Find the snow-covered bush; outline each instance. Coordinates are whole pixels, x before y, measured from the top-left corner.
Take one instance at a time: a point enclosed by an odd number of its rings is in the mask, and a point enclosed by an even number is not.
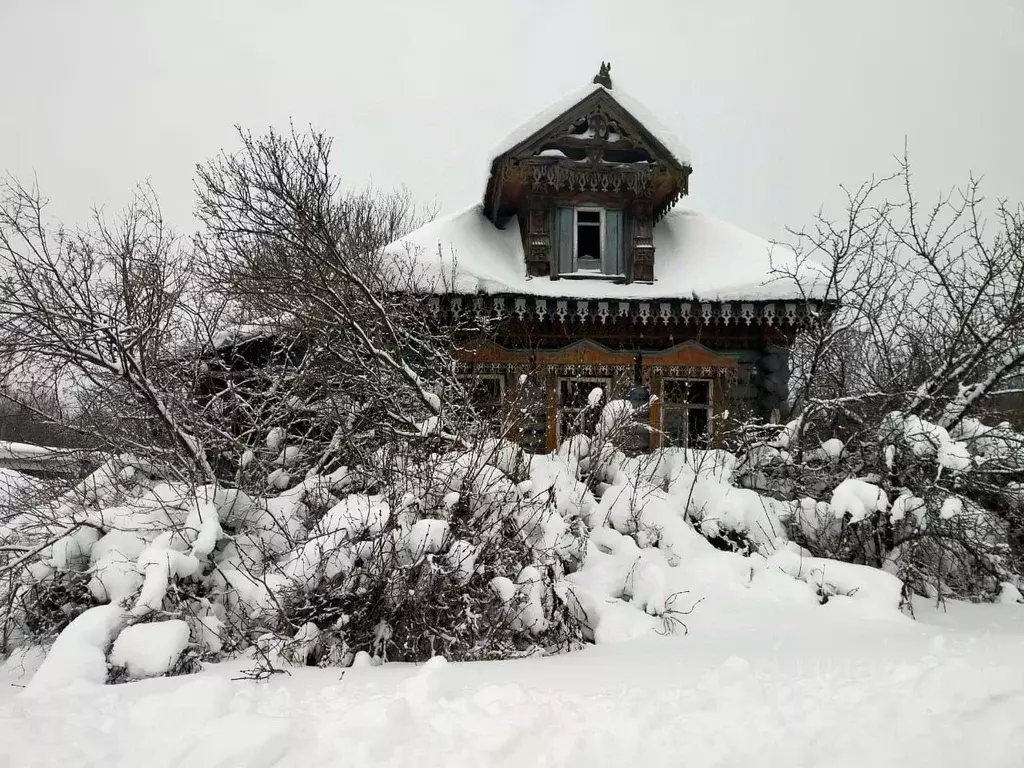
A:
[[[317,638],[310,655],[327,663],[348,665],[359,651],[390,660],[421,660],[439,654],[452,658],[494,658],[576,645],[581,631],[555,586],[579,562],[582,542],[571,521],[579,517],[566,504],[528,492],[522,476],[506,474],[501,467],[526,472],[526,458],[517,447],[493,441],[476,449],[432,455],[419,462],[402,462],[402,472],[387,472],[392,482],[343,496],[320,517],[306,517],[301,542],[263,563],[263,582],[273,582],[272,599],[239,597],[265,607],[271,601],[277,612],[271,631],[289,637],[293,627],[316,626]],[[524,622],[522,616],[536,611],[538,600],[545,606],[538,619]],[[227,566],[242,572],[244,564],[231,558]],[[499,585],[517,583],[520,587],[507,591]],[[525,574],[533,574],[527,589]]]
[[[529,458],[512,444],[490,440],[475,449],[429,456],[417,463],[404,462],[393,483],[351,489],[347,473],[310,477],[276,496],[254,497],[222,487],[167,483],[137,471],[126,458],[99,470],[66,494],[10,518],[5,542],[9,550],[34,555],[0,562],[12,579],[2,617],[13,645],[51,642],[75,617],[101,603],[116,606],[122,621],[139,638],[156,637],[155,625],[174,626],[175,652],[165,667],[131,653],[143,640],[116,642],[109,662],[134,677],[190,668],[181,658],[209,657],[255,647],[267,664],[316,662],[347,665],[360,650],[380,659],[419,660],[441,653],[452,658],[492,658],[578,646],[582,630],[562,577],[582,562],[582,530],[568,479],[543,467],[540,493],[527,493]],[[499,587],[504,578],[517,584],[509,595]],[[550,496],[553,484],[565,495]]]

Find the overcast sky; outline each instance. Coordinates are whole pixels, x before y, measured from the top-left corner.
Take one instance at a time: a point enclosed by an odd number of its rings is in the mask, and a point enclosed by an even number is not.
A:
[[[691,204],[767,237],[782,237],[785,226],[805,224],[822,202],[835,199],[837,188],[890,170],[907,137],[921,192],[933,194],[974,172],[985,175],[987,194],[1024,200],[1024,3],[1019,0],[618,0],[359,0],[242,0],[108,1],[0,0],[0,170],[35,175],[63,218],[82,218],[92,203],[122,206],[136,181],[151,179],[170,219],[186,230],[191,224],[194,163],[233,145],[233,124],[259,129],[289,120],[322,127],[335,137],[335,168],[352,186],[406,184],[416,197],[450,211],[482,197],[482,165],[491,147],[531,114],[593,78],[601,59],[611,60],[613,79],[675,130],[692,151]]]

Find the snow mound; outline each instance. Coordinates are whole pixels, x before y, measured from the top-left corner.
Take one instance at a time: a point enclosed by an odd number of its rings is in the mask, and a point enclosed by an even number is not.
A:
[[[125,667],[130,677],[136,679],[165,675],[175,666],[188,644],[190,633],[186,622],[179,619],[132,625],[121,631],[114,642],[110,657],[110,663],[116,666]]]
[[[876,485],[861,479],[849,478],[842,481],[833,491],[830,505],[834,513],[838,518],[848,514],[852,523],[860,522],[875,512],[884,512],[888,509],[889,503],[886,493]]]
[[[113,639],[124,623],[124,616],[120,607],[114,603],[88,609],[71,622],[59,635],[42,664],[27,687],[27,692],[40,693],[75,686],[94,684],[103,685],[107,677],[106,653]]]

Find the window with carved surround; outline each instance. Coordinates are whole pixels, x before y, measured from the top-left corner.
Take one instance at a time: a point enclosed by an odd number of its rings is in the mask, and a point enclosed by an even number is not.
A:
[[[667,378],[662,380],[661,411],[661,427],[664,445],[697,449],[705,449],[709,446],[713,412],[712,385],[711,380],[680,379]]]

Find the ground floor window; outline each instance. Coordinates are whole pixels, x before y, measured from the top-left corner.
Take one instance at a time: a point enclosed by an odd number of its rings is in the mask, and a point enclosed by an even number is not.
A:
[[[661,410],[661,429],[663,433],[663,444],[671,446],[704,449],[709,445],[712,414],[711,380],[674,379],[667,378],[662,381]]]
[[[563,377],[558,379],[556,403],[558,416],[558,427],[557,438],[559,443],[571,435],[580,433],[592,435],[603,406],[607,401],[612,379],[603,377]],[[591,395],[597,389],[601,390],[600,397],[595,397],[596,403],[591,403]]]
[[[499,416],[504,398],[505,388],[504,376],[500,374],[461,375],[459,378],[466,392],[467,398],[480,414],[488,418]]]

